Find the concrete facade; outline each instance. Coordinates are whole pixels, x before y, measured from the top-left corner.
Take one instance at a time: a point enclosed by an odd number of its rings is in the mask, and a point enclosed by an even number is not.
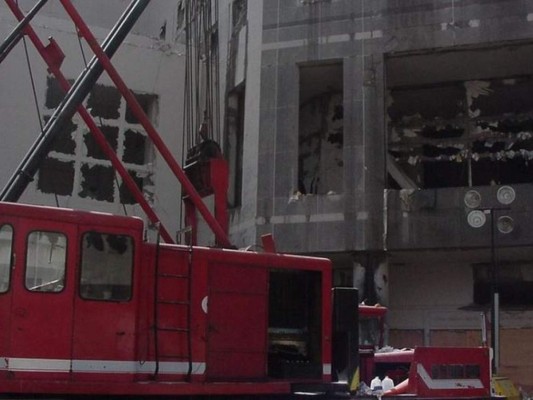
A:
[[[178,41],[176,24],[177,4],[173,2],[164,2],[158,5],[150,4],[113,59],[114,65],[129,88],[137,94],[148,96],[154,100],[150,107],[152,121],[167,145],[178,158],[181,153],[183,100],[183,80],[175,77],[184,75],[184,48]],[[23,44],[19,44],[0,65],[0,112],[2,145],[0,149],[0,186],[4,186],[28,150],[40,131],[39,117],[35,104],[28,65]],[[97,154],[92,154],[85,136],[87,130],[79,115],[73,120],[78,129],[70,133],[71,149],[55,149],[49,157],[74,165],[74,172],[70,173],[73,184],[64,194],[56,196],[49,190],[43,190],[38,175],[22,196],[22,202],[66,207],[140,216],[146,219],[140,207],[130,202],[122,206],[119,196],[119,181],[112,182],[114,177],[108,174],[109,186],[104,198],[97,194],[99,177],[95,178],[93,193],[84,193],[85,173],[95,166],[109,167]],[[117,115],[105,117],[93,112],[96,121],[112,128],[120,158],[123,157],[128,169],[144,180],[143,191],[170,232],[176,232],[180,225],[179,183],[156,152],[142,140],[144,133],[137,137],[144,153],[139,161],[125,155],[134,137],[129,134],[143,130],[138,123],[131,124],[124,120],[126,110],[124,100],[115,104]],[[65,78],[75,80],[85,66],[84,56],[88,61],[93,54],[85,43],[81,51],[74,25],[58,2],[49,2],[33,20],[32,26],[46,45],[48,36],[55,39],[66,56],[61,67]],[[117,0],[93,2],[73,1],[74,4],[99,41],[104,38],[129,3]],[[36,99],[43,122],[52,112],[56,104],[47,104],[50,98],[52,80],[46,69],[46,65],[35,50],[31,42],[27,40],[29,63],[35,84]],[[4,3],[0,7],[0,36],[6,38],[18,22]],[[112,91],[113,84],[105,72],[97,83],[102,88]],[[34,1],[20,1],[20,7],[26,12],[34,5]],[[167,34],[162,35],[163,26]]]
[[[279,251],[326,255],[334,261],[336,284],[359,286],[363,299],[385,303],[391,310],[388,319],[389,343],[401,347],[419,345],[480,345],[480,313],[490,309],[486,299],[480,300],[494,254],[502,277],[507,268],[521,271],[512,291],[529,283],[533,238],[528,230],[531,216],[531,176],[528,169],[529,147],[520,140],[532,130],[521,123],[528,120],[532,110],[527,101],[518,103],[517,86],[529,86],[530,62],[529,48],[533,35],[533,2],[521,0],[412,0],[267,0],[248,2],[246,97],[242,205],[232,210],[232,236],[237,244],[259,243],[261,234],[273,233]],[[501,337],[500,372],[525,388],[533,386],[532,342],[533,316],[531,301],[525,298],[501,307]],[[464,196],[472,188],[480,194],[485,224],[479,228],[470,227]],[[491,222],[506,214],[516,222],[511,234],[491,233]],[[504,207],[496,199],[498,189],[507,184],[515,190],[517,200]],[[496,136],[512,142],[496,152]],[[340,142],[341,151],[332,156],[324,149]],[[512,132],[503,128],[505,118],[520,126]],[[429,125],[415,125],[434,113]],[[343,111],[337,119],[333,110],[339,103]],[[448,179],[460,165],[456,182]],[[312,132],[311,125],[316,124],[315,138],[304,137]],[[314,166],[327,163],[327,173]],[[458,107],[459,111],[448,111],[446,104]]]

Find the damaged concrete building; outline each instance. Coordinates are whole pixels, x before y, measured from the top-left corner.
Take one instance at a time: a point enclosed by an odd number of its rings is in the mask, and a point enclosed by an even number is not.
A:
[[[230,235],[236,247],[259,247],[261,235],[272,232],[278,251],[325,256],[333,260],[335,285],[359,287],[362,302],[386,304],[388,343],[396,347],[427,345],[477,346],[481,342],[480,313],[490,314],[494,265],[500,297],[500,345],[499,372],[525,388],[533,388],[533,233],[528,231],[533,219],[533,104],[533,75],[533,0],[218,0],[211,43],[220,53],[221,146],[230,166]],[[186,0],[153,1],[114,61],[176,156],[182,150],[185,61],[180,33]],[[76,118],[57,143],[22,201],[26,202],[143,215],[83,127]],[[88,108],[140,187],[173,232],[179,230],[179,188],[146,140],[146,136],[105,76],[87,99]],[[0,116],[2,127],[0,152],[1,186],[24,154],[39,129],[38,117],[30,118],[34,108],[29,75],[20,73],[28,64],[22,47],[0,65],[0,73],[11,78],[0,80]],[[53,35],[69,54],[62,67],[69,79],[75,79],[85,62],[75,30],[52,2],[35,21],[41,35]],[[74,1],[101,40],[126,4],[123,0],[86,2]],[[59,100],[56,84],[30,50],[41,119],[48,118]],[[0,5],[0,34],[6,37],[16,22]],[[18,1],[27,11],[34,2],[23,0]]]
[[[499,372],[524,387],[533,386],[533,234],[528,230],[533,218],[530,200],[533,195],[533,108],[531,64],[533,60],[533,2],[515,0],[267,0],[247,2],[245,23],[231,25],[231,18],[220,18],[230,24],[226,93],[243,93],[241,129],[230,134],[241,135],[242,153],[233,174],[241,174],[238,200],[232,210],[231,236],[239,246],[258,240],[261,235],[272,232],[280,252],[326,255],[334,261],[335,284],[359,287],[362,302],[386,304],[390,309],[387,322],[389,343],[394,346],[441,345],[467,346],[481,344],[481,313],[491,314],[492,265],[496,265],[500,307],[500,337]],[[244,1],[225,2],[228,8]]]

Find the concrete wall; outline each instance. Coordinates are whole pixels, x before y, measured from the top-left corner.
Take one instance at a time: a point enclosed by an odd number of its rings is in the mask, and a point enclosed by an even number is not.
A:
[[[219,17],[220,25],[219,31],[221,48],[221,94],[225,93],[240,85],[244,85],[245,110],[244,119],[243,148],[247,149],[243,152],[243,159],[241,205],[230,210],[230,236],[233,244],[240,248],[260,244],[256,239],[256,219],[258,180],[259,171],[272,167],[258,162],[258,154],[262,152],[262,147],[258,144],[260,131],[258,118],[260,103],[259,97],[261,80],[261,63],[260,50],[262,38],[262,2],[252,1],[248,2],[246,18],[239,30],[232,30],[232,14],[231,1],[225,0],[218,3],[220,13]],[[230,61],[228,52],[232,44],[236,46],[233,63],[234,68],[228,72]],[[224,98],[221,104],[225,104]]]
[[[490,263],[490,224],[474,231],[468,226],[463,198],[467,189],[463,187],[412,191],[389,190],[388,172],[395,176],[407,189],[412,182],[407,172],[398,173],[396,164],[387,159],[390,96],[386,92],[394,87],[460,80],[473,80],[524,74],[520,66],[529,65],[528,51],[514,53],[518,58],[510,63],[495,60],[510,60],[511,47],[522,42],[529,45],[533,36],[533,2],[517,0],[408,1],[396,0],[335,0],[331,1],[265,0],[263,4],[263,24],[260,73],[251,78],[261,80],[259,124],[259,158],[257,202],[257,235],[273,232],[279,251],[330,254],[343,274],[350,270],[353,259],[375,258],[366,264],[375,265],[383,256],[388,259],[389,317],[390,336],[395,344],[477,344],[479,322],[478,312],[465,310],[473,301],[472,263]],[[302,91],[300,80],[302,67],[339,63],[343,65],[343,100],[344,106],[343,169],[336,179],[342,179],[342,191],[331,194],[301,194],[298,183],[299,119]],[[528,352],[533,318],[530,310],[503,311],[502,371],[522,385],[533,385],[529,375],[532,362],[515,358],[510,338],[523,334],[514,344]],[[529,181],[514,186],[519,195],[509,211],[522,226],[506,237],[497,236],[500,261],[530,260],[531,254],[531,237],[526,228],[531,215]],[[491,207],[497,186],[478,187],[486,207]],[[363,264],[369,275],[374,273],[374,267]],[[453,51],[471,51],[468,56]],[[329,80],[325,74],[316,79]]]
[[[113,59],[114,65],[130,89],[139,93],[155,94],[158,98],[158,111],[154,123],[167,145],[179,160],[180,154],[182,119],[184,59],[182,46],[177,43],[173,34],[159,38],[160,27],[167,21],[168,32],[174,32],[175,28],[173,24],[176,6],[176,2],[163,2],[163,5],[150,4],[133,31],[139,34],[130,34]],[[2,145],[0,149],[0,186],[4,185],[26,153],[40,130],[23,44],[19,43],[0,66],[0,112]],[[73,23],[62,13],[59,2],[50,2],[35,19],[32,25],[44,42],[49,35],[56,40],[66,56],[61,68],[67,79],[76,79],[84,67],[83,57]],[[150,193],[156,212],[171,233],[179,228],[179,184],[160,158],[156,157],[148,168],[153,172],[153,186]],[[129,2],[117,0],[101,2],[99,8],[92,2],[74,1],[80,13],[90,25],[96,37],[101,41]],[[31,43],[27,40],[32,74],[35,82],[36,96],[41,115],[49,113],[44,106],[47,87],[47,73],[45,65]],[[110,212],[124,214],[123,207],[119,204],[80,198],[80,196],[58,196],[59,206]],[[38,204],[57,205],[53,195],[40,193],[34,182],[25,192],[21,201]],[[17,22],[3,3],[0,7],[0,36],[6,37]],[[145,216],[138,205],[127,206],[127,214]],[[104,72],[98,83],[111,87],[112,83]],[[35,2],[21,1],[22,9],[27,11]],[[84,44],[84,52],[88,60],[92,54],[88,47]],[[84,124],[77,115],[75,121]]]
[[[384,71],[389,56],[411,52],[459,49],[465,46],[488,46],[512,40],[530,38],[531,30],[527,8],[520,1],[490,2],[443,2],[421,1],[405,3],[392,1],[362,1],[305,2],[295,1],[265,1],[263,8],[262,80],[260,126],[260,164],[273,164],[273,168],[260,168],[257,221],[260,231],[273,231],[283,244],[282,250],[304,252],[382,249],[383,239],[384,214],[383,189],[387,187],[385,163],[386,135],[385,128],[387,100],[383,94],[389,85],[405,85],[407,81],[448,80],[461,71],[460,57],[451,67],[444,67],[446,58],[436,63],[415,63]],[[299,74],[299,66],[341,61],[344,68],[344,163],[342,191],[331,198],[325,195],[291,197],[298,188],[298,155]],[[476,72],[484,76],[491,70],[486,63],[470,68],[469,78]],[[394,222],[387,224],[389,232],[399,229]],[[471,59],[483,59],[492,55],[480,53]],[[498,65],[493,73],[505,73]],[[495,52],[492,57],[500,58]]]
[[[379,94],[382,89],[382,82],[375,79],[382,75],[381,56],[369,58],[367,46],[365,23],[371,22],[367,16],[362,17],[364,3],[357,1],[338,1],[329,3],[290,1],[283,2],[265,1],[263,11],[262,81],[260,127],[260,163],[273,166],[262,170],[259,176],[258,228],[260,232],[272,231],[283,251],[302,252],[333,251],[381,248],[381,225],[382,201],[380,197],[384,173],[383,152],[383,137],[379,121]],[[321,63],[341,62],[343,73],[344,133],[342,155],[344,169],[339,176],[341,182],[333,186],[341,188],[329,194],[293,196],[298,191],[299,113],[301,90],[299,66]],[[325,75],[317,79],[330,79]]]

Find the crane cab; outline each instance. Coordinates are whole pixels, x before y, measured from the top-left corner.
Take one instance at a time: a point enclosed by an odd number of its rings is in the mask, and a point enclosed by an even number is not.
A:
[[[0,390],[5,393],[23,393],[193,395],[208,393],[212,395],[290,393],[293,384],[309,382],[323,383],[331,381],[331,265],[328,259],[178,245],[146,243],[143,239],[143,222],[138,218],[0,202],[0,317],[3,322],[0,331]]]

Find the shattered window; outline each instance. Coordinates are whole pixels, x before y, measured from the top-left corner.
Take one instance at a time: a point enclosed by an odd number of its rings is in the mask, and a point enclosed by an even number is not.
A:
[[[247,0],[233,0],[232,7],[232,23],[234,28],[242,24],[246,17],[247,7]]]
[[[135,200],[80,117],[76,114],[53,142],[51,151],[39,170],[37,184],[37,189],[44,193],[80,198],[112,203],[135,204]],[[110,146],[121,160],[136,183],[146,196],[151,197],[153,169],[151,165],[153,151],[144,129],[139,123],[116,88],[97,84],[90,93],[84,105],[93,117]],[[45,104],[50,114],[44,118],[50,118],[56,106],[61,102],[63,94],[56,80],[49,78]],[[152,119],[156,118],[158,97],[152,94],[136,93],[135,95],[143,110]]]
[[[298,191],[303,194],[328,194],[341,193],[343,189],[343,142],[344,138],[343,119],[343,68],[341,63],[306,66],[300,67],[300,94],[299,127],[298,139],[299,143],[298,166]]]
[[[530,76],[508,79],[475,80],[415,87],[391,88],[388,95],[389,172],[395,167],[400,174],[419,188],[427,188],[507,184],[532,182],[533,172],[533,99],[529,94],[533,88],[533,80]],[[397,176],[391,176],[391,187],[404,188]]]
[[[131,298],[132,292],[133,250],[133,240],[129,236],[96,232],[87,232],[83,234],[82,245],[81,271],[80,282],[80,294],[82,298],[93,300],[126,301]]]

